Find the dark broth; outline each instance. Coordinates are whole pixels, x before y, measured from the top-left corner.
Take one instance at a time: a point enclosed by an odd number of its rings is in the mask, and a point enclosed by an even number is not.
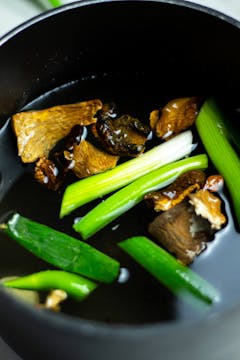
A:
[[[122,269],[122,275],[116,283],[109,285],[102,285],[87,299],[82,304],[68,299],[62,307],[62,312],[84,318],[113,323],[144,323],[168,321],[181,321],[199,316],[199,313],[176,297],[119,249],[116,243],[132,235],[147,235],[147,226],[154,216],[152,212],[146,208],[145,204],[141,203],[91,238],[89,243],[120,261]],[[23,215],[67,233],[77,238],[78,234],[72,230],[72,224],[75,218],[83,215],[101,200],[98,200],[82,207],[60,221],[58,217],[62,195],[67,183],[58,192],[51,192],[40,185],[34,180],[31,165],[22,165],[17,155],[16,140],[8,123],[0,132],[0,149],[1,153],[0,174],[0,216],[3,220],[7,213],[17,211]],[[141,83],[136,82],[131,86],[119,78],[119,86],[113,85],[113,79],[106,76],[101,78],[93,77],[83,79],[62,86],[38,98],[23,109],[40,109],[55,105],[97,98],[103,101],[117,101],[122,113],[128,113],[141,119],[147,121],[151,110],[157,108],[176,96],[184,96],[193,94],[172,94],[172,96],[160,96],[154,91],[147,91]],[[240,267],[239,257],[240,251],[240,237],[235,230],[228,203],[225,197],[225,205],[228,217],[228,224],[225,228],[218,232],[213,242],[209,243],[207,250],[198,257],[191,267],[218,288],[221,294],[220,304],[213,306],[210,312],[240,299],[240,288],[238,282]],[[43,269],[52,268],[47,264],[36,258],[13,241],[1,234],[0,269],[0,276],[28,274]],[[68,183],[77,180],[69,175]]]

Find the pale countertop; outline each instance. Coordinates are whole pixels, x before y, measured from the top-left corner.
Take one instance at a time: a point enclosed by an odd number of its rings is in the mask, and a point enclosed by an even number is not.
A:
[[[32,17],[38,14],[42,11],[41,7],[37,6],[37,2],[33,0],[14,0],[8,1],[4,0],[0,0],[0,36],[10,30],[17,25],[18,25]],[[216,9],[236,19],[240,20],[240,0],[191,0],[191,2],[200,4],[209,7]],[[63,5],[64,4],[72,2],[71,0],[62,0]],[[46,0],[41,0],[39,1],[46,4]]]
[[[16,26],[33,17],[41,12],[43,10],[37,6],[33,0],[14,0],[8,1],[4,0],[0,0],[0,36],[4,35],[7,32]],[[191,2],[200,4],[220,11],[236,19],[240,20],[240,0],[191,0]],[[20,360],[20,358],[12,352],[10,348],[9,348],[0,337],[0,360]],[[64,4],[72,2],[70,0],[61,0]]]

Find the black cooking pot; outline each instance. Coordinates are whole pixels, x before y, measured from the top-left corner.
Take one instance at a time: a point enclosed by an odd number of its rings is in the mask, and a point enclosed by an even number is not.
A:
[[[98,96],[120,98],[126,93],[130,104],[136,92],[141,100],[149,101],[150,95],[156,100],[177,96],[197,94],[202,95],[214,94],[219,96],[230,111],[238,104],[240,81],[240,23],[211,9],[182,1],[104,1],[90,0],[68,5],[37,17],[12,31],[0,40],[0,126],[1,130],[0,155],[0,183],[1,199],[10,191],[23,167],[16,159],[15,143],[10,130],[6,130],[9,116],[37,100],[38,107]],[[190,320],[128,325],[124,324],[111,324],[60,314],[47,313],[33,308],[18,301],[1,289],[0,294],[0,332],[9,345],[25,359],[101,359],[110,360],[135,359],[139,360],[174,359],[215,360],[238,359],[240,351],[239,339],[240,317],[240,307],[232,301],[219,311]],[[18,257],[10,241],[1,248],[1,273],[8,274],[8,269],[18,268]],[[34,195],[31,191],[22,197],[21,205],[29,216],[37,211],[38,204],[34,202]],[[20,257],[27,268],[32,260],[23,252]],[[27,209],[28,197],[32,197],[31,206]],[[13,192],[12,197],[18,196]]]

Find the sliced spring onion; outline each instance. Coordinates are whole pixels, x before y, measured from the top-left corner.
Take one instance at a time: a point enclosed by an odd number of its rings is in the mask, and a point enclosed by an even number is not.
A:
[[[218,171],[223,177],[229,191],[232,200],[233,206],[238,224],[240,227],[240,193],[239,189],[240,169],[240,160],[237,154],[228,140],[227,127],[225,123],[224,117],[213,98],[209,98],[204,103],[196,119],[196,128],[210,159]]]
[[[60,0],[35,0],[36,4],[40,6],[43,10],[47,10],[58,7],[63,5],[62,1]]]
[[[97,286],[97,284],[90,280],[79,275],[64,271],[58,270],[47,270],[36,273],[3,282],[3,286],[9,288],[15,288],[29,290],[34,290],[38,291],[43,290],[47,291],[48,290],[59,289],[65,291],[69,296],[74,298],[78,300],[82,300],[86,298]]]
[[[196,155],[164,166],[141,177],[112,195],[98,205],[77,222],[73,226],[76,231],[80,233],[85,240],[127,211],[140,202],[148,192],[157,190],[167,185],[175,180],[178,176],[187,171],[197,169],[205,169],[208,165],[208,160],[206,154]]]
[[[17,213],[15,213],[7,222],[6,224],[1,224],[0,229],[25,248],[36,256],[49,263],[63,270],[79,274],[90,278],[94,280],[110,283],[116,279],[119,273],[119,264],[116,260],[101,252],[89,245],[66,234],[24,217]]]
[[[158,280],[173,292],[187,301],[193,303],[194,299],[199,300],[207,304],[211,304],[219,301],[220,297],[218,290],[214,288],[211,284],[187,267],[181,264],[171,255],[166,251],[146,237],[140,236],[129,238],[119,243],[118,245]]]
[[[48,0],[48,1],[52,6],[53,7],[57,7],[62,6],[62,1],[60,0]]]
[[[107,194],[124,186],[135,180],[139,177],[162,166],[182,158],[190,154],[192,150],[192,135],[191,131],[185,131],[167,142],[157,146],[136,158],[130,160],[117,166],[113,169],[100,174],[94,175],[76,182],[67,187],[62,200],[60,215],[61,218],[81,206],[97,198]]]
[[[50,8],[48,7],[55,8],[63,5],[63,4],[61,0],[39,0],[37,1],[43,4],[43,6],[47,7],[48,10]]]

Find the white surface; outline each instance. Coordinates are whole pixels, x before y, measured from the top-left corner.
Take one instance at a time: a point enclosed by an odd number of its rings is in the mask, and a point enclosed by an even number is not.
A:
[[[10,30],[14,27],[18,25],[41,12],[41,9],[36,4],[33,0],[0,0],[0,36]],[[236,19],[240,20],[240,0],[192,0],[193,3],[197,3],[208,7],[216,9]],[[63,4],[74,2],[71,0],[62,0]]]
[[[7,32],[16,26],[36,15],[40,13],[40,8],[34,4],[34,1],[26,0],[0,0],[0,36]],[[192,2],[200,4],[211,8],[216,9],[236,19],[240,20],[240,0],[192,0]],[[0,360],[20,360],[20,358],[12,352],[10,348],[0,339]],[[63,3],[67,3],[71,2],[71,0],[63,0]]]
[[[239,20],[240,20],[240,0],[193,0],[190,2],[196,3],[215,9],[220,11],[230,16]]]

